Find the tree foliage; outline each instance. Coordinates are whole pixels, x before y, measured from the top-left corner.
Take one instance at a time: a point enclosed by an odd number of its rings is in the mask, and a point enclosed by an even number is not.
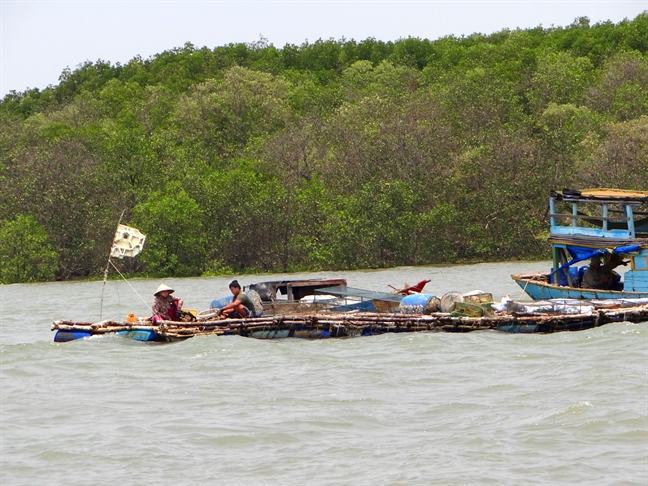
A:
[[[19,215],[12,220],[6,221],[0,225],[0,283],[29,282],[51,280],[56,274],[58,266],[58,256],[51,246],[46,230],[30,215]]]
[[[98,275],[103,267],[116,221],[121,213],[149,236],[144,253],[126,271],[160,275],[190,275],[245,271],[327,269],[449,262],[460,260],[536,257],[547,255],[544,241],[546,197],[550,189],[598,185],[648,189],[648,13],[631,20],[593,24],[583,16],[567,27],[537,28],[432,40],[407,38],[392,42],[329,39],[278,48],[264,40],[200,49],[189,43],[146,59],[137,57],[122,65],[100,60],[64,70],[57,85],[8,95],[0,103],[0,220],[3,282]]]

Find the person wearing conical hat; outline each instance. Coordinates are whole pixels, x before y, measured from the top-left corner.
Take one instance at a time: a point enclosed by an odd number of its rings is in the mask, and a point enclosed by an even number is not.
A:
[[[177,297],[170,295],[176,290],[163,283],[161,283],[155,293],[152,308],[153,315],[151,320],[155,323],[161,320],[166,320],[177,321],[183,304],[183,300]]]

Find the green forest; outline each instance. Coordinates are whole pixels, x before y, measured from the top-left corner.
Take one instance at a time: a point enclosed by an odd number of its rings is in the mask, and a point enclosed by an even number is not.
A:
[[[102,274],[118,219],[148,235],[144,251],[135,259],[117,263],[125,274],[149,276],[189,276],[252,272],[366,268],[458,262],[547,257],[547,198],[551,189],[596,187],[648,189],[648,12],[628,21],[592,24],[584,16],[565,27],[520,29],[437,39],[404,38],[397,41],[329,39],[278,48],[264,40],[202,49],[190,44],[145,59],[137,57],[122,65],[98,59],[61,72],[58,85],[7,94],[0,104],[0,283],[97,277]]]

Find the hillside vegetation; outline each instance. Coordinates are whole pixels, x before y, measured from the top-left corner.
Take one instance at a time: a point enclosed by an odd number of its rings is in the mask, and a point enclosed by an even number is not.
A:
[[[406,38],[395,42],[326,40],[277,48],[264,41],[200,49],[189,44],[147,59],[135,58],[123,65],[97,60],[63,72],[56,86],[7,95],[0,103],[0,282],[64,279],[101,275],[117,220],[124,209],[124,221],[149,235],[145,250],[136,260],[120,263],[127,273],[183,276],[249,271],[285,271],[411,265],[487,259],[534,258],[546,255],[546,201],[550,188],[606,186],[648,190],[648,13],[631,20],[591,25],[585,17],[564,28],[538,28],[433,40]]]

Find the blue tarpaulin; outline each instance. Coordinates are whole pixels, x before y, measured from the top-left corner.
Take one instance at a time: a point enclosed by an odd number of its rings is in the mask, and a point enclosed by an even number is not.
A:
[[[575,263],[585,260],[590,259],[595,256],[603,256],[609,253],[612,254],[625,254],[640,251],[642,247],[639,245],[626,245],[617,247],[611,250],[574,246],[567,246],[567,250],[573,258],[569,261],[558,268],[555,272],[562,270],[569,267]]]
[[[625,254],[639,251],[642,247],[639,245],[626,245],[617,247],[611,250],[572,246],[567,246],[567,249],[573,258],[567,263],[560,267],[560,269],[568,267],[575,263],[588,259],[590,259],[595,256],[602,256],[608,254]]]

